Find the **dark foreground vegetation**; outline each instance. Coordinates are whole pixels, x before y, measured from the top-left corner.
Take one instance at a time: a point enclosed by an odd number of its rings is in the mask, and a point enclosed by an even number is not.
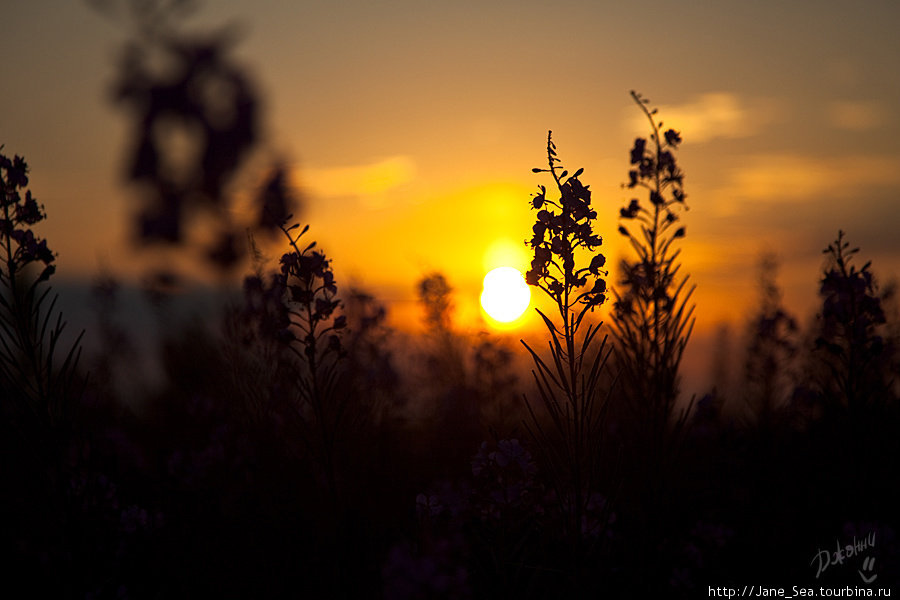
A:
[[[763,262],[759,299],[734,362],[742,367],[739,386],[715,386],[701,398],[683,398],[678,369],[693,326],[692,286],[680,267],[678,244],[685,237],[683,176],[676,159],[681,133],[663,128],[645,98],[632,94],[651,127],[631,148],[627,187],[635,192],[615,225],[599,222],[582,172],[564,169],[551,134],[546,141],[546,164],[534,169],[543,184],[530,201],[536,221],[527,243],[534,256],[526,281],[552,300],[543,343],[521,346],[486,334],[472,339],[453,330],[450,284],[438,273],[418,282],[427,331],[415,339],[387,327],[385,307],[369,294],[339,286],[329,259],[293,217],[285,174],[276,168],[261,191],[248,247],[224,217],[204,255],[212,269],[232,270],[246,254],[256,256],[239,300],[226,306],[217,322],[167,321],[157,354],[164,373],[158,386],[141,387],[139,354],[115,319],[116,283],[105,279],[96,285],[98,353],[83,356],[78,332],[68,332],[49,285],[57,258],[33,229],[46,215],[30,191],[25,159],[0,155],[0,508],[4,597],[107,598],[530,598],[707,597],[712,587],[842,588],[858,595],[899,583],[898,510],[900,327],[892,287],[881,287],[841,232],[826,248],[817,317],[802,328],[781,304],[772,258]],[[188,234],[190,203],[216,211],[226,204],[228,183],[255,135],[253,89],[226,61],[224,41],[171,38],[149,27],[141,43],[171,54],[179,69],[157,81],[142,69],[140,47],[124,66],[120,98],[143,111],[128,175],[143,194],[135,235],[145,241],[180,246]],[[155,117],[174,114],[199,121],[206,147],[193,169],[167,170],[152,130]],[[223,77],[235,106],[205,107],[183,89]],[[617,227],[634,251],[610,276],[601,237]],[[265,262],[252,237],[282,240],[283,254],[275,267]],[[611,303],[610,323],[599,323],[595,308]],[[530,374],[516,367],[520,357],[533,361]],[[209,117],[208,110],[225,110],[232,120]]]

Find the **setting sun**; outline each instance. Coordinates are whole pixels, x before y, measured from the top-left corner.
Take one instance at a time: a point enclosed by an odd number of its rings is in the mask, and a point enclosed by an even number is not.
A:
[[[485,312],[493,319],[501,323],[509,323],[519,318],[527,308],[530,302],[531,294],[522,274],[515,268],[506,266],[494,269],[485,275],[481,300],[481,304]]]

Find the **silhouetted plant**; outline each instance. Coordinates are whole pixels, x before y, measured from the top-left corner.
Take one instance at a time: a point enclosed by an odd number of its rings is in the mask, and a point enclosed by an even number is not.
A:
[[[612,290],[615,296],[613,330],[617,363],[626,400],[633,413],[640,440],[635,440],[636,446],[658,457],[663,457],[679,390],[678,377],[679,366],[694,324],[693,305],[688,304],[694,288],[687,286],[688,276],[680,277],[679,249],[675,249],[674,243],[685,236],[685,228],[679,225],[679,208],[686,208],[682,173],[673,153],[682,141],[680,133],[672,129],[662,130],[663,124],[655,119],[656,109],[648,109],[648,100],[632,90],[631,95],[650,123],[651,131],[649,138],[637,138],[630,153],[629,189],[643,188],[647,196],[645,203],[634,197],[620,212],[620,233],[628,239],[637,258],[622,260],[620,288]],[[684,424],[688,413],[687,408],[674,423],[676,431]],[[632,222],[637,226],[630,229],[624,224]]]
[[[299,438],[323,479],[323,484],[332,498],[337,494],[335,455],[339,437],[346,425],[348,396],[338,392],[341,363],[346,354],[342,339],[347,326],[347,317],[339,313],[340,302],[337,298],[337,287],[330,263],[323,252],[316,249],[316,241],[301,245],[301,238],[310,228],[282,223],[279,228],[288,240],[289,248],[280,258],[278,272],[266,274],[259,257],[256,273],[245,278],[243,308],[231,312],[225,324],[229,341],[227,356],[234,369],[231,378],[244,398],[243,406],[251,420],[272,425],[273,419],[280,428],[285,418],[300,425]]]
[[[531,420],[526,425],[535,442],[556,497],[558,509],[563,516],[563,535],[570,543],[577,587],[585,540],[583,521],[592,493],[599,483],[599,466],[602,418],[606,404],[601,384],[601,374],[609,356],[605,337],[597,343],[600,324],[589,323],[583,330],[586,316],[606,300],[605,257],[597,251],[603,240],[592,229],[598,213],[591,207],[591,192],[579,179],[583,168],[570,175],[560,163],[551,132],[547,132],[547,168],[533,168],[534,173],[549,173],[559,194],[558,198],[549,197],[546,186],[540,186],[530,204],[538,212],[532,238],[526,241],[535,254],[525,278],[528,284],[539,288],[554,302],[557,313],[552,318],[537,309],[549,333],[549,360],[545,360],[523,340],[534,362],[533,373],[548,422],[541,417],[533,404],[525,398]]]
[[[451,318],[453,305],[451,297],[453,290],[445,276],[439,272],[434,272],[422,277],[418,283],[418,296],[423,309],[427,334],[431,337],[434,347],[428,358],[431,375],[440,378],[446,384],[461,385],[465,384],[466,372],[464,353],[459,336],[453,331]]]
[[[895,400],[900,399],[900,292],[900,283],[895,278],[883,285],[881,293],[882,306],[887,320],[885,335],[888,359],[887,367],[890,375],[890,395]]]
[[[366,400],[366,406],[360,406],[355,416],[356,420],[369,418],[376,425],[396,416],[396,410],[400,408],[401,399],[399,395],[400,375],[395,367],[391,340],[393,332],[386,322],[387,310],[374,296],[359,289],[352,289],[346,298],[343,310],[347,318],[349,334],[344,342],[347,351],[346,370],[353,393]]]
[[[310,229],[308,224],[298,233],[299,224],[288,226],[281,224],[280,228],[289,241],[291,249],[280,258],[280,285],[284,286],[284,310],[290,326],[276,332],[294,355],[302,369],[296,380],[300,402],[300,415],[309,428],[309,439],[318,438],[318,444],[311,444],[309,448],[321,463],[330,493],[336,496],[335,449],[347,406],[347,397],[336,393],[338,364],[345,354],[341,341],[342,332],[346,327],[346,316],[335,314],[341,303],[336,299],[337,288],[329,260],[317,249],[315,240],[301,248],[300,239]]]
[[[83,387],[77,368],[81,351],[79,334],[69,347],[64,339],[66,323],[56,307],[57,297],[47,283],[55,271],[55,255],[32,228],[46,218],[44,210],[29,190],[28,165],[20,155],[9,158],[0,151],[0,455],[0,479],[4,488],[0,498],[0,552],[4,553],[9,590],[24,585],[34,594],[52,597],[82,589],[81,583],[96,577],[96,563],[109,559],[111,554],[82,535],[94,512],[80,503],[90,496],[72,488],[80,474],[88,441],[79,421]],[[108,539],[109,528],[101,525],[90,530],[95,539]]]
[[[105,396],[108,401],[115,397],[116,388],[124,383],[127,375],[133,378],[139,378],[139,352],[127,330],[117,321],[116,314],[120,308],[121,283],[109,273],[100,273],[91,284],[92,307],[96,320],[96,336],[99,342],[96,353],[91,357],[89,366],[93,391]]]
[[[748,325],[748,340],[744,368],[744,391],[754,417],[759,425],[764,428],[773,425],[773,420],[779,411],[785,408],[785,402],[791,392],[792,375],[790,368],[797,351],[797,339],[798,327],[795,319],[787,313],[781,302],[781,294],[776,281],[777,262],[773,255],[767,254],[761,258],[759,284],[760,294],[758,310]]]
[[[242,405],[238,407],[249,421],[261,424],[284,420],[284,399],[293,386],[290,380],[290,368],[283,358],[284,344],[280,333],[289,327],[289,320],[284,305],[285,288],[280,273],[264,273],[261,266],[254,275],[246,277],[243,284],[243,302],[227,311],[223,327],[226,341],[223,350],[230,367],[228,375]]]
[[[420,406],[422,423],[430,432],[426,436],[428,452],[432,455],[436,471],[458,468],[462,461],[481,440],[479,417],[480,411],[478,391],[473,387],[471,370],[468,363],[469,353],[468,339],[453,327],[453,288],[441,272],[432,272],[422,277],[417,284],[419,301],[424,313],[425,334],[423,338],[424,346],[419,355],[420,372],[414,393],[419,399],[410,404]]]
[[[732,375],[731,329],[728,323],[721,323],[717,326],[714,336],[714,345],[710,375],[711,379],[712,389],[697,401],[693,408],[690,427],[696,430],[701,437],[714,431],[721,416],[724,403],[733,392]]]
[[[290,326],[290,318],[285,305],[287,291],[283,273],[267,273],[267,260],[251,231],[247,233],[254,274],[244,278],[242,304],[229,310],[226,315],[224,329],[228,343],[225,348],[229,362],[234,366],[230,373],[232,382],[240,391],[243,409],[250,420],[262,423],[285,420],[283,399],[293,386],[292,379],[293,368],[282,357],[286,341],[291,338],[284,333]],[[283,168],[275,168],[259,190],[257,201],[260,211],[257,219],[260,224],[265,224],[264,232],[274,225],[277,235],[283,235],[281,227],[289,216],[285,211],[295,203]]]
[[[828,256],[828,264],[821,283],[819,292],[823,302],[822,311],[818,316],[819,335],[815,343],[821,359],[827,367],[823,372],[824,380],[820,382],[821,390],[827,398],[855,414],[884,402],[888,387],[885,381],[887,362],[884,339],[879,329],[887,322],[871,269],[871,260],[858,269],[850,263],[860,248],[853,248],[844,240],[844,231],[839,231],[837,239],[822,252]]]
[[[450,297],[452,288],[443,274],[436,272],[425,276],[419,281],[418,288],[419,297],[425,311],[425,322],[429,329],[439,331],[446,331],[450,329],[450,316],[452,305]]]
[[[63,423],[70,415],[71,404],[77,391],[75,387],[76,367],[80,354],[81,333],[66,353],[60,347],[66,324],[59,312],[55,310],[57,298],[45,284],[55,271],[55,256],[45,241],[35,235],[31,227],[46,218],[43,208],[28,189],[28,166],[23,157],[15,156],[12,160],[0,153],[0,252],[3,256],[0,260],[0,388],[4,393],[4,409],[15,423],[31,422],[47,429]]]
[[[474,347],[472,376],[474,389],[478,391],[480,398],[479,404],[486,431],[493,439],[509,438],[515,435],[524,415],[521,409],[521,395],[513,351],[503,341],[483,332]]]

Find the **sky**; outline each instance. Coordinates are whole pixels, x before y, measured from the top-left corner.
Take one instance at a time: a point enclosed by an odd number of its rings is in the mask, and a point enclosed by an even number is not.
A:
[[[303,208],[297,215],[332,259],[339,282],[368,289],[391,306],[397,322],[411,318],[416,280],[433,271],[443,272],[456,291],[457,318],[468,327],[483,327],[477,303],[483,275],[497,265],[527,269],[529,258],[523,244],[534,222],[529,197],[548,177],[530,170],[542,166],[548,129],[567,168],[584,167],[583,183],[590,184],[610,265],[628,253],[617,231],[618,209],[628,203],[628,154],[635,136],[647,136],[647,124],[628,94],[633,88],[651,100],[666,126],[681,130],[684,142],[678,154],[688,198],[682,258],[696,288],[698,331],[712,331],[725,320],[740,325],[753,313],[761,252],[774,252],[780,264],[778,276],[788,307],[803,320],[814,312],[824,250],[842,228],[884,284],[900,274],[900,122],[895,107],[900,106],[900,3],[892,1],[620,2],[482,2],[220,0],[204,2],[178,26],[190,32],[237,23],[240,37],[233,54],[263,97],[263,137],[258,156],[238,182],[250,191],[260,184],[265,160],[285,161]],[[130,242],[130,218],[137,206],[134,191],[123,185],[122,171],[132,131],[127,112],[110,101],[118,57],[134,29],[121,1],[105,12],[90,2],[4,0],[0,22],[0,77],[0,140],[6,154],[24,154],[31,167],[31,189],[49,214],[38,230],[58,254],[58,279],[90,279],[102,271],[135,281],[150,259]]]

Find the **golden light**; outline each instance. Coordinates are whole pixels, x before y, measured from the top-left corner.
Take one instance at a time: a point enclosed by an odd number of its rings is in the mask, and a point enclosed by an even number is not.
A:
[[[509,323],[519,318],[528,307],[531,297],[530,289],[521,273],[513,267],[506,266],[494,269],[485,275],[481,297],[481,303],[482,307],[489,317],[500,323]]]

